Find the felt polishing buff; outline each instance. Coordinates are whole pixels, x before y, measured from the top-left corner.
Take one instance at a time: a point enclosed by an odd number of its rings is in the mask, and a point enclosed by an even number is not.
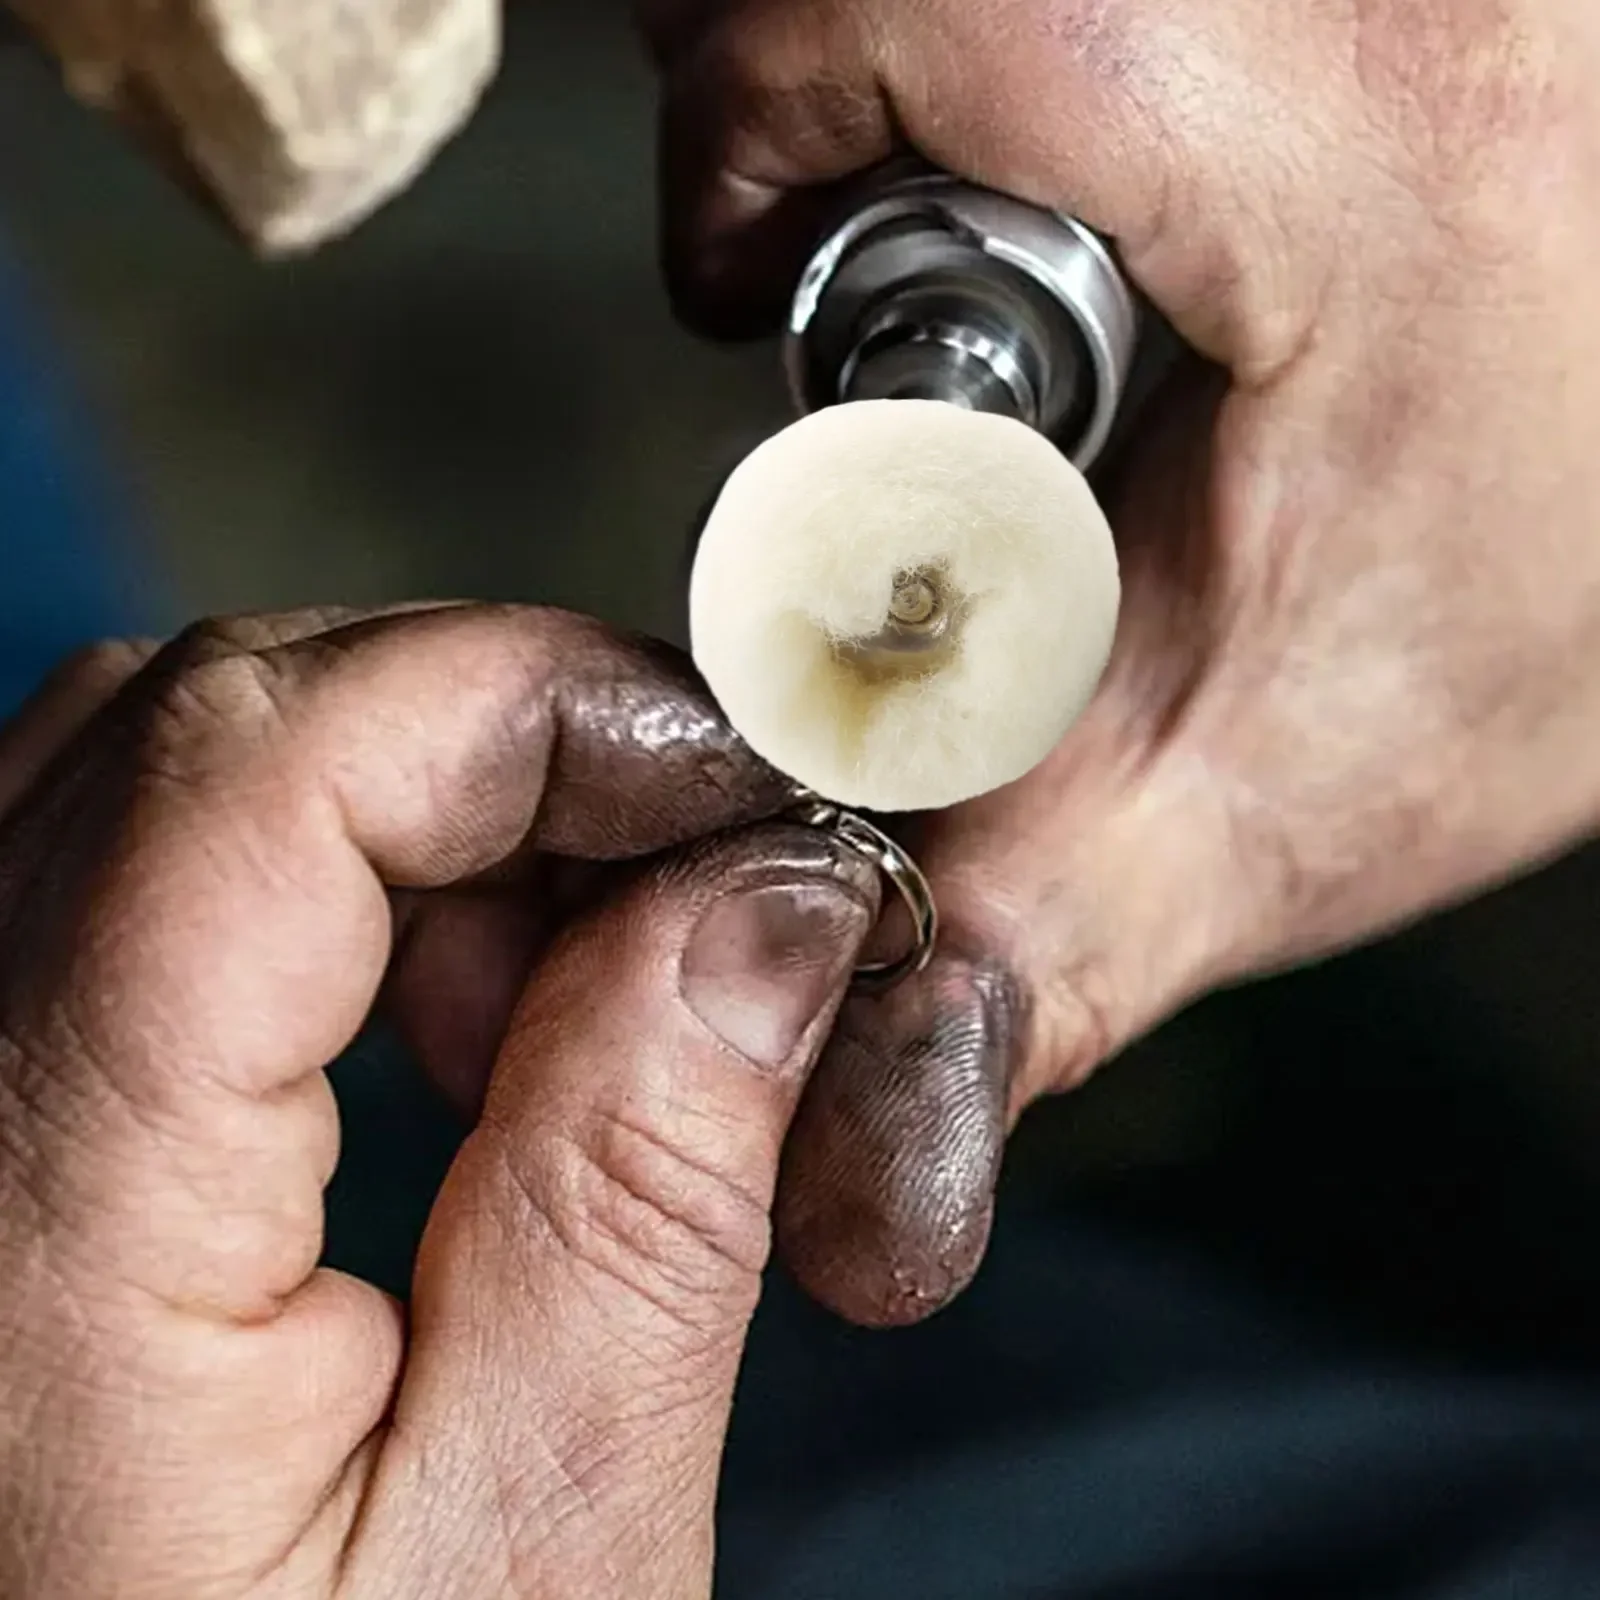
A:
[[[691,635],[695,661],[736,729],[757,752],[796,781],[841,804],[881,812],[938,809],[1020,778],[1048,753],[1090,701],[1110,654],[1121,594],[1110,528],[1084,477],[1046,439],[1020,422],[935,401],[897,399],[843,403],[806,416],[757,448],[731,475],[704,529],[690,582]]]
[[[10,9],[62,64],[67,85],[81,100],[112,112],[265,256],[307,251],[352,228],[407,185],[469,117],[499,62],[501,0],[72,0],[9,0]]]

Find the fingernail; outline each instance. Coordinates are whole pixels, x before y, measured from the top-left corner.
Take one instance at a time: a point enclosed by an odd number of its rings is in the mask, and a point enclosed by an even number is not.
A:
[[[810,1026],[843,989],[873,919],[869,906],[836,878],[768,878],[721,894],[703,914],[686,947],[681,970],[681,994],[692,1011],[727,1044],[763,1068],[780,1069],[790,1064]]]

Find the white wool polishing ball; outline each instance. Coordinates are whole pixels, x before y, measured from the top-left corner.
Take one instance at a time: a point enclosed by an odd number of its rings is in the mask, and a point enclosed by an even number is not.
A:
[[[1120,597],[1117,556],[1108,524],[1084,477],[1051,443],[1022,423],[933,400],[847,402],[806,416],[758,447],[730,477],[705,527],[692,572],[690,612],[693,657],[732,724],[757,753],[795,780],[835,803],[881,812],[936,809],[976,796],[1022,777],[1052,749],[1092,697],[1111,651]]]

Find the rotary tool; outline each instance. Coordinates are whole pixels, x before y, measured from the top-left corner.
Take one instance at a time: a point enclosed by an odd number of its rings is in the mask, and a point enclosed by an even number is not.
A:
[[[1106,241],[1075,219],[916,165],[899,164],[873,174],[814,248],[791,298],[783,355],[798,420],[758,447],[728,479],[701,533],[690,587],[693,656],[735,727],[767,760],[828,801],[881,813],[940,809],[1016,781],[1046,757],[1090,702],[1113,647],[1120,591],[1114,538],[1085,474],[1103,459],[1149,378],[1152,323]]]

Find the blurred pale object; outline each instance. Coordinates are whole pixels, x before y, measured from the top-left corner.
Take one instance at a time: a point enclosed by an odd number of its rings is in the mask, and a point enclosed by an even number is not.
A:
[[[114,114],[218,209],[254,249],[269,257],[307,251],[353,228],[409,184],[470,116],[500,62],[500,0],[60,0],[7,0],[15,14],[62,63],[67,86],[80,100]]]

